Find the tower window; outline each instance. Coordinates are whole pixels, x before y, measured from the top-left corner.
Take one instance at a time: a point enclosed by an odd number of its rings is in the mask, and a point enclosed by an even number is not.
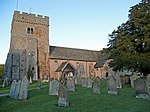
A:
[[[30,34],[30,28],[27,28],[27,33]]]
[[[33,28],[29,28],[28,26],[27,31],[28,34],[33,34]]]
[[[33,28],[31,28],[31,34],[33,34]]]

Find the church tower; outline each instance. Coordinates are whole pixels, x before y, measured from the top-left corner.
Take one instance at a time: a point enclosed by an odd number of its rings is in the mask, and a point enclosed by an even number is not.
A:
[[[49,75],[49,67],[48,63],[49,55],[49,17],[45,16],[37,15],[29,13],[30,14],[23,12],[15,11],[13,16],[11,32],[11,36],[10,49],[8,57],[12,60],[10,61],[9,59],[8,63],[11,63],[12,67],[12,77],[14,71],[14,74],[22,74],[24,75],[28,73],[29,70],[34,74],[32,78],[35,80],[36,80],[39,78],[43,79],[47,79]],[[16,68],[19,71],[15,72]],[[12,55],[13,56],[9,56],[11,53]],[[20,76],[21,78],[22,76],[22,75]],[[18,63],[19,61],[19,65]]]

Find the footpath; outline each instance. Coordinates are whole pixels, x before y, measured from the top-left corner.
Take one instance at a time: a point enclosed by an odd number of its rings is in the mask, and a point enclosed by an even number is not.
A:
[[[39,87],[41,88],[38,87],[29,89],[29,91],[34,90],[38,90],[43,88],[48,87],[48,85],[44,85],[44,86]],[[9,93],[5,93],[7,94],[0,94],[0,97],[7,96],[9,96]]]

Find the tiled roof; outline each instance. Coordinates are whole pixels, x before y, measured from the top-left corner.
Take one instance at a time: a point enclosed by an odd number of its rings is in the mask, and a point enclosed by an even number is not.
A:
[[[86,61],[97,61],[98,59],[99,51],[89,50],[82,49],[70,48],[62,47],[54,46],[50,46],[50,58],[52,59],[56,59],[71,60]]]
[[[65,68],[68,67],[68,70],[71,71],[75,71],[75,69],[73,65],[72,65],[68,62],[62,62],[60,66],[59,66],[55,72],[60,72],[64,71]]]
[[[99,55],[97,63],[93,66],[96,68],[100,68],[103,67],[103,66],[108,59],[110,55],[111,54],[107,53],[99,52]]]

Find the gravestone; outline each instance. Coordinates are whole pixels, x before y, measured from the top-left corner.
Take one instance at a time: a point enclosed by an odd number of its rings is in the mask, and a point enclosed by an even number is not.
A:
[[[112,75],[113,76],[109,76],[108,79],[108,94],[113,94],[117,95],[118,94],[117,89],[116,80],[114,76]]]
[[[4,88],[6,85],[6,79],[3,80],[2,88]]]
[[[58,95],[59,84],[58,80],[55,79],[51,79],[49,83],[49,95]]]
[[[77,76],[75,80],[75,84],[80,85],[82,85],[82,78],[79,76]]]
[[[14,96],[14,99],[18,99],[19,98],[19,94],[21,85],[21,80],[19,80],[16,84],[16,88]]]
[[[69,106],[68,98],[67,89],[65,86],[65,81],[63,81],[61,80],[59,84],[58,97],[59,97],[58,102],[58,106],[60,106],[64,107]]]
[[[87,79],[87,88],[92,88],[92,85],[93,81],[89,76]]]
[[[16,80],[12,80],[14,81],[11,83],[10,93],[9,91],[9,96],[10,98],[14,98],[16,89],[16,84],[17,84]]]
[[[71,77],[67,79],[67,90],[70,91],[75,91],[75,85],[74,81]]]
[[[147,74],[147,80],[148,86],[150,89],[150,73],[148,76]]]
[[[136,98],[150,99],[150,92],[148,88],[147,81],[143,78],[139,78],[134,81],[134,86],[136,93]]]
[[[19,99],[27,100],[28,92],[28,88],[29,82],[26,76],[24,76],[24,77],[21,81],[21,83],[19,95]]]
[[[117,88],[122,88],[122,85],[120,76],[116,75],[116,82]]]
[[[136,75],[131,75],[133,76],[130,76],[131,87],[134,88],[134,81],[140,77]]]
[[[37,81],[36,85],[37,89],[41,89],[41,81],[40,77]]]
[[[100,94],[100,78],[99,77],[95,77],[93,80],[93,93]]]
[[[19,80],[20,75],[19,70],[20,72],[20,64],[19,66],[20,62],[20,57],[19,53],[14,52],[12,55],[12,60],[13,58],[12,65],[12,78],[18,80]]]
[[[20,52],[20,79],[24,79],[23,78],[26,74],[26,56],[27,58],[26,54],[27,56],[26,50],[24,50]]]
[[[82,77],[82,87],[87,87],[87,78],[86,77]]]
[[[12,69],[12,53],[10,51],[7,55],[6,64],[5,62],[4,72],[3,76],[6,77],[8,77],[8,81],[11,77]]]

